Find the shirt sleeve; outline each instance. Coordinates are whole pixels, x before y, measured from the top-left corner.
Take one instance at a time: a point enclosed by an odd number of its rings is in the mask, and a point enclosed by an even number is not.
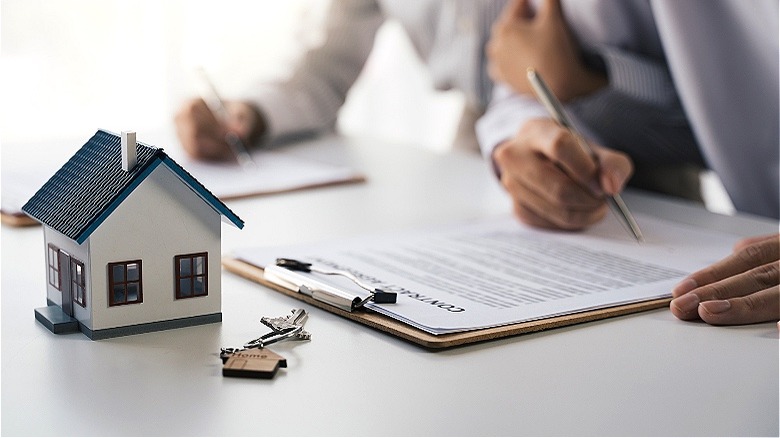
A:
[[[379,6],[374,1],[348,0],[336,0],[331,5],[325,20],[325,39],[322,45],[307,52],[288,80],[258,86],[249,92],[249,99],[258,109],[265,119],[267,127],[262,140],[268,142],[288,137],[312,134],[333,128],[348,91],[358,77],[373,46],[374,37],[384,18]]]
[[[493,150],[499,145],[515,136],[522,125],[529,120],[536,118],[544,118],[549,117],[544,107],[531,96],[514,93],[506,84],[498,83],[493,88],[492,97],[484,115],[478,120],[475,127],[477,138],[483,156],[492,163]]]

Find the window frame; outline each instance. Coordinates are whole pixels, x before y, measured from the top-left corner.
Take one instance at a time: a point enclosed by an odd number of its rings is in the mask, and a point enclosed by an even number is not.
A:
[[[73,301],[83,308],[86,308],[86,272],[84,263],[77,259],[71,257],[70,271],[71,285],[71,295]],[[80,277],[76,272],[80,266]]]
[[[137,304],[143,303],[143,288],[142,265],[142,260],[127,260],[129,261],[112,262],[108,263],[107,267],[108,271],[108,301],[109,307]],[[128,301],[128,286],[132,284],[137,284],[138,288],[138,296],[136,300],[132,301]],[[128,279],[128,266],[136,264],[138,268],[138,279],[132,281]],[[123,286],[125,301],[120,301],[115,300],[114,292],[115,286]],[[114,276],[114,268],[119,266],[123,267],[123,280],[117,282]]]
[[[62,291],[62,280],[60,260],[60,248],[50,243],[47,246],[47,283],[59,291]],[[56,284],[52,281],[54,278],[53,274],[56,274]],[[56,266],[51,263],[53,263],[52,256],[53,256]]]
[[[174,293],[175,299],[186,299],[204,297],[208,296],[209,292],[208,281],[208,252],[200,252],[198,253],[183,254],[174,256]],[[203,257],[203,270],[200,274],[195,271],[195,259]],[[182,275],[181,264],[182,260],[189,260],[189,275]],[[196,294],[195,286],[197,278],[201,278],[203,283],[203,292]],[[182,293],[182,280],[189,280],[190,290],[188,295]]]

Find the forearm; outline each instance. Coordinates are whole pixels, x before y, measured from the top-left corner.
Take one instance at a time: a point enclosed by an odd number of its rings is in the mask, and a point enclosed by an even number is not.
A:
[[[249,100],[260,112],[264,119],[265,131],[262,136],[266,142],[286,137],[314,133],[333,128],[340,108],[344,103],[347,93],[359,74],[372,48],[375,33],[384,19],[376,3],[353,0],[333,1],[326,20],[325,40],[322,45],[309,51],[303,58],[289,79],[282,82],[258,86],[249,95]]]

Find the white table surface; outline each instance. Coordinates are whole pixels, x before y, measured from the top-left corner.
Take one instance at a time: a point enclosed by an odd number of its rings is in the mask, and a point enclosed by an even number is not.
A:
[[[15,229],[2,226],[2,435],[745,435],[778,436],[778,331],[775,323],[736,327],[711,327],[701,323],[678,321],[665,309],[442,351],[434,353],[307,305],[311,342],[278,344],[274,349],[289,361],[273,380],[223,378],[217,352],[221,346],[236,346],[265,332],[259,317],[282,315],[303,304],[223,271],[223,323],[92,342],[82,334],[54,335],[35,320],[32,309],[45,305],[43,240],[40,228]],[[223,225],[223,252],[245,246],[297,244],[510,213],[510,204],[481,158],[475,155],[440,155],[415,148],[349,139],[346,145],[294,146],[290,151],[317,155],[326,160],[353,165],[367,173],[368,183],[229,202],[229,206],[248,224],[242,232]],[[743,235],[774,232],[778,223],[753,218],[717,216],[697,207],[636,193],[625,194],[631,209]]]

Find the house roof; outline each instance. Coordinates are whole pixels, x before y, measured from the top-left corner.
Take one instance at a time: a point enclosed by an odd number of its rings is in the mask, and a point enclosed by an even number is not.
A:
[[[81,149],[50,178],[22,208],[26,214],[81,244],[87,239],[90,235],[158,165],[164,165],[174,172],[180,179],[228,222],[243,229],[243,221],[196,179],[167,155],[163,150],[137,141],[137,165],[128,172],[121,169],[121,136],[100,129]]]

